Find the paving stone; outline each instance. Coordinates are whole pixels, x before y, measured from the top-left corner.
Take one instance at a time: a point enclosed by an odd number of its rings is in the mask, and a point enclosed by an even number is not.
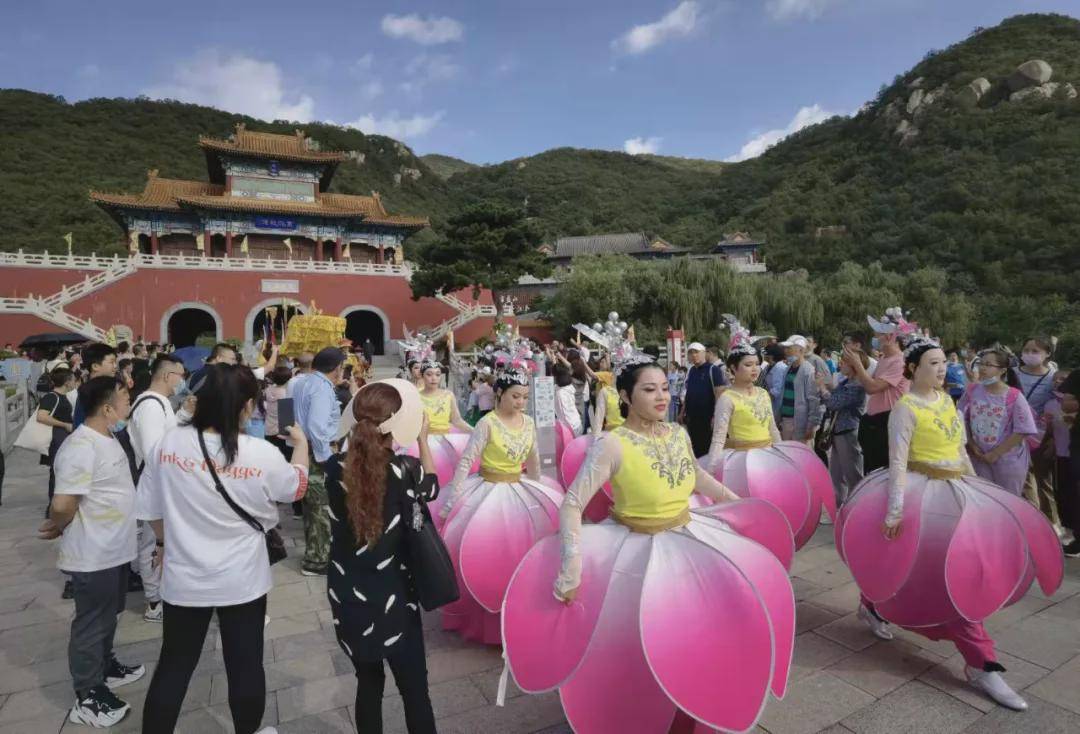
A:
[[[439,721],[449,717],[481,707],[489,707],[487,700],[474,683],[467,678],[448,681],[428,686],[434,714]],[[387,731],[405,730],[405,718],[402,698],[398,695],[389,695],[384,699],[383,710],[384,726]],[[440,724],[440,731],[445,728]],[[353,689],[355,693],[355,680]]]
[[[960,653],[954,653],[951,657],[922,673],[918,679],[944,692],[973,707],[985,712],[993,710],[997,705],[984,694],[972,688],[966,679],[964,671],[965,663]],[[1003,675],[1011,687],[1020,692],[1045,677],[1050,671],[1041,667],[1002,652],[998,650],[998,660],[1008,670]]]
[[[811,632],[796,635],[792,667],[791,679],[808,676],[819,671],[854,653],[850,649],[826,638]]]
[[[440,719],[438,725],[440,734],[477,734],[482,732],[504,734],[527,734],[566,722],[557,694],[553,693],[522,696],[507,701],[504,707],[482,706],[460,714]],[[399,728],[394,731],[399,733],[405,731]]]
[[[312,714],[317,714],[352,705],[355,701],[356,679],[354,675],[342,675],[309,681],[301,685],[279,690],[277,694],[279,721],[286,722]]]
[[[4,694],[34,689],[70,679],[69,665],[66,657],[23,666],[13,666],[3,665],[0,669],[0,692]]]
[[[1000,706],[996,706],[967,729],[965,734],[1012,734],[1018,732],[1035,732],[1039,734],[1075,734],[1080,731],[1080,715],[1054,705],[1036,696],[1025,696],[1030,708],[1022,713],[1015,712]]]
[[[829,673],[879,698],[898,688],[941,661],[940,656],[900,640],[878,642],[866,649],[848,656],[827,668]]]
[[[824,625],[837,619],[840,615],[809,603],[797,602],[796,607],[796,634],[800,634]]]
[[[472,647],[460,650],[440,650],[432,651],[427,657],[427,662],[429,682],[438,682],[467,676],[480,671],[496,669],[501,671],[503,660],[500,652],[497,648],[489,647]]]
[[[853,580],[849,582],[828,590],[824,590],[815,595],[809,597],[805,600],[816,606],[835,612],[840,615],[845,615],[857,610],[860,598],[860,592]]]
[[[1035,615],[1040,618],[1044,618],[1070,626],[1080,635],[1080,594],[1076,594],[1056,603],[1050,602]]]
[[[823,592],[827,590],[807,580],[797,576],[793,576],[791,580],[795,598],[797,602],[803,601],[810,597]]]
[[[839,556],[831,545],[825,546],[805,547],[797,552],[793,560],[790,572],[793,576],[800,577],[804,576],[804,572],[839,561]]]
[[[878,640],[864,623],[857,619],[856,614],[852,613],[814,629],[814,634],[818,634],[843,645],[854,651],[858,651],[871,646]]]
[[[305,632],[318,631],[322,629],[317,615],[313,610],[296,616],[280,618],[271,617],[271,621],[264,631],[264,639],[270,640],[297,635]]]
[[[1051,703],[1064,708],[1076,714],[1080,714],[1080,654],[1061,667],[1047,675],[1029,687],[1028,691]]]
[[[323,652],[264,664],[264,669],[267,691],[272,692],[301,685],[310,680],[316,680],[336,675],[330,654]],[[227,703],[228,689],[227,674],[223,671],[214,674],[210,699],[211,704]]]
[[[984,624],[991,635],[998,633],[1030,616],[1034,615],[1054,606],[1054,602],[1043,596],[1027,595],[1014,604],[993,614]]]
[[[321,652],[340,649],[333,631],[319,628],[315,630],[303,632],[299,634],[280,637],[273,640],[275,660],[279,661],[295,657]]]
[[[354,715],[351,708],[340,708],[335,710],[307,716],[277,725],[279,734],[352,734],[356,731],[354,723]]]
[[[918,681],[912,681],[884,697],[874,704],[844,719],[841,723],[857,734],[909,734],[913,732],[932,732],[936,734],[952,734],[962,731],[981,716],[981,712],[934,688]]]
[[[956,653],[956,647],[951,641],[943,640],[931,640],[916,632],[892,625],[890,627],[895,639],[904,641],[915,645],[921,648],[935,653],[943,658],[947,658]]]
[[[995,635],[996,647],[1015,656],[1044,667],[1053,669],[1058,667],[1080,653],[1080,635],[1067,625],[1045,617],[1033,617],[1027,618]]]
[[[834,561],[794,574],[825,589],[833,589],[853,581],[850,572],[846,566],[834,553]]]
[[[790,686],[784,699],[780,701],[773,700],[768,704],[760,721],[761,726],[771,734],[814,734],[874,702],[873,696],[825,672],[818,672],[793,682]]]

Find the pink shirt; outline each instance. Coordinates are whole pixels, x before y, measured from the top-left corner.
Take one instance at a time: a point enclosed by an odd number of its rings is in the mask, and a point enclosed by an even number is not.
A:
[[[891,411],[897,401],[909,390],[909,381],[904,376],[904,360],[902,354],[889,357],[884,357],[879,361],[873,374],[874,378],[887,382],[891,386],[881,392],[870,395],[868,399],[866,415],[875,415]]]

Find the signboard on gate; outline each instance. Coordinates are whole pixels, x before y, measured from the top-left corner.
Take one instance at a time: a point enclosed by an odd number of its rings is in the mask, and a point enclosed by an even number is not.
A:
[[[286,294],[297,294],[300,292],[299,281],[294,279],[263,279],[261,282],[261,292],[265,293]]]

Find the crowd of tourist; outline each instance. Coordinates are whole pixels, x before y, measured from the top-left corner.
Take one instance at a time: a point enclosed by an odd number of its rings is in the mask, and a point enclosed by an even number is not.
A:
[[[48,431],[40,456],[49,469],[43,539],[59,538],[58,568],[67,576],[64,597],[74,599],[69,658],[75,696],[70,721],[102,727],[121,721],[131,708],[112,690],[143,677],[145,666],[117,661],[112,640],[127,592],[142,591],[146,623],[164,623],[162,648],[145,701],[143,732],[173,731],[212,616],[219,620],[234,728],[240,734],[259,732],[265,703],[263,631],[272,565],[286,553],[278,531],[280,503],[304,519],[303,575],[325,576],[338,641],[357,671],[356,716],[358,731],[380,731],[385,659],[402,693],[409,732],[434,732],[415,579],[407,565],[406,529],[428,516],[443,536],[460,583],[461,598],[443,607],[443,626],[471,640],[509,645],[509,578],[534,545],[561,533],[563,566],[554,590],[557,600],[575,599],[574,568],[564,563],[577,551],[582,521],[610,516],[635,532],[654,533],[633,516],[634,468],[647,472],[684,451],[697,470],[681,466],[666,481],[720,503],[746,495],[724,486],[733,450],[778,450],[796,464],[815,452],[829,469],[831,500],[810,502],[813,518],[787,521],[796,549],[820,522],[830,522],[881,468],[895,468],[899,430],[908,420],[910,443],[923,403],[913,404],[908,392],[941,390],[959,417],[967,462],[976,475],[1038,508],[1057,532],[1067,556],[1080,557],[1080,428],[1076,422],[1080,381],[1054,361],[1054,340],[1032,336],[1013,352],[1001,344],[942,352],[938,384],[917,359],[939,346],[895,327],[902,317],[869,320],[872,333],[848,333],[837,351],[826,350],[811,336],[735,338],[723,349],[694,341],[662,370],[632,344],[502,342],[475,363],[463,401],[444,386],[445,370],[428,344],[408,344],[401,379],[371,382],[370,356],[334,347],[286,358],[276,347],[260,345],[249,368],[235,345],[217,344],[194,370],[167,346],[97,344],[47,355],[34,420]],[[569,437],[592,441],[586,465],[574,476],[562,464],[557,481],[540,475],[535,424],[525,411],[532,376],[539,372],[554,377],[556,418]],[[1000,680],[991,641],[968,679],[1001,704],[1022,709],[1023,701]],[[480,536],[502,548],[499,570],[458,565],[478,552],[468,544]],[[858,613],[877,636],[890,640],[888,607],[865,597]],[[636,457],[638,432],[666,445],[650,468]],[[502,537],[502,523],[522,512],[529,537]],[[596,493],[608,478],[617,490]]]

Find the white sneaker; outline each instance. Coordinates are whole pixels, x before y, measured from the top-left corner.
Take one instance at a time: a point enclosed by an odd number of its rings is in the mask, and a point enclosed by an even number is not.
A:
[[[1026,701],[1009,686],[998,672],[988,672],[965,665],[965,674],[970,684],[977,689],[982,691],[998,704],[1017,711],[1025,711],[1028,707]]]
[[[828,513],[824,508],[822,508],[819,520],[819,524],[824,525],[833,525],[833,522]]]
[[[162,623],[163,619],[163,606],[161,602],[148,602],[144,614],[144,620],[150,622]]]
[[[883,640],[890,641],[894,639],[889,623],[880,619],[875,615],[864,605],[860,604],[857,613],[857,618],[864,622],[870,629],[875,636]]]
[[[91,690],[85,697],[77,701],[69,713],[68,719],[71,723],[82,724],[97,728],[105,728],[110,727],[121,721],[130,710],[130,705],[116,697],[109,688],[104,685],[100,685]]]

